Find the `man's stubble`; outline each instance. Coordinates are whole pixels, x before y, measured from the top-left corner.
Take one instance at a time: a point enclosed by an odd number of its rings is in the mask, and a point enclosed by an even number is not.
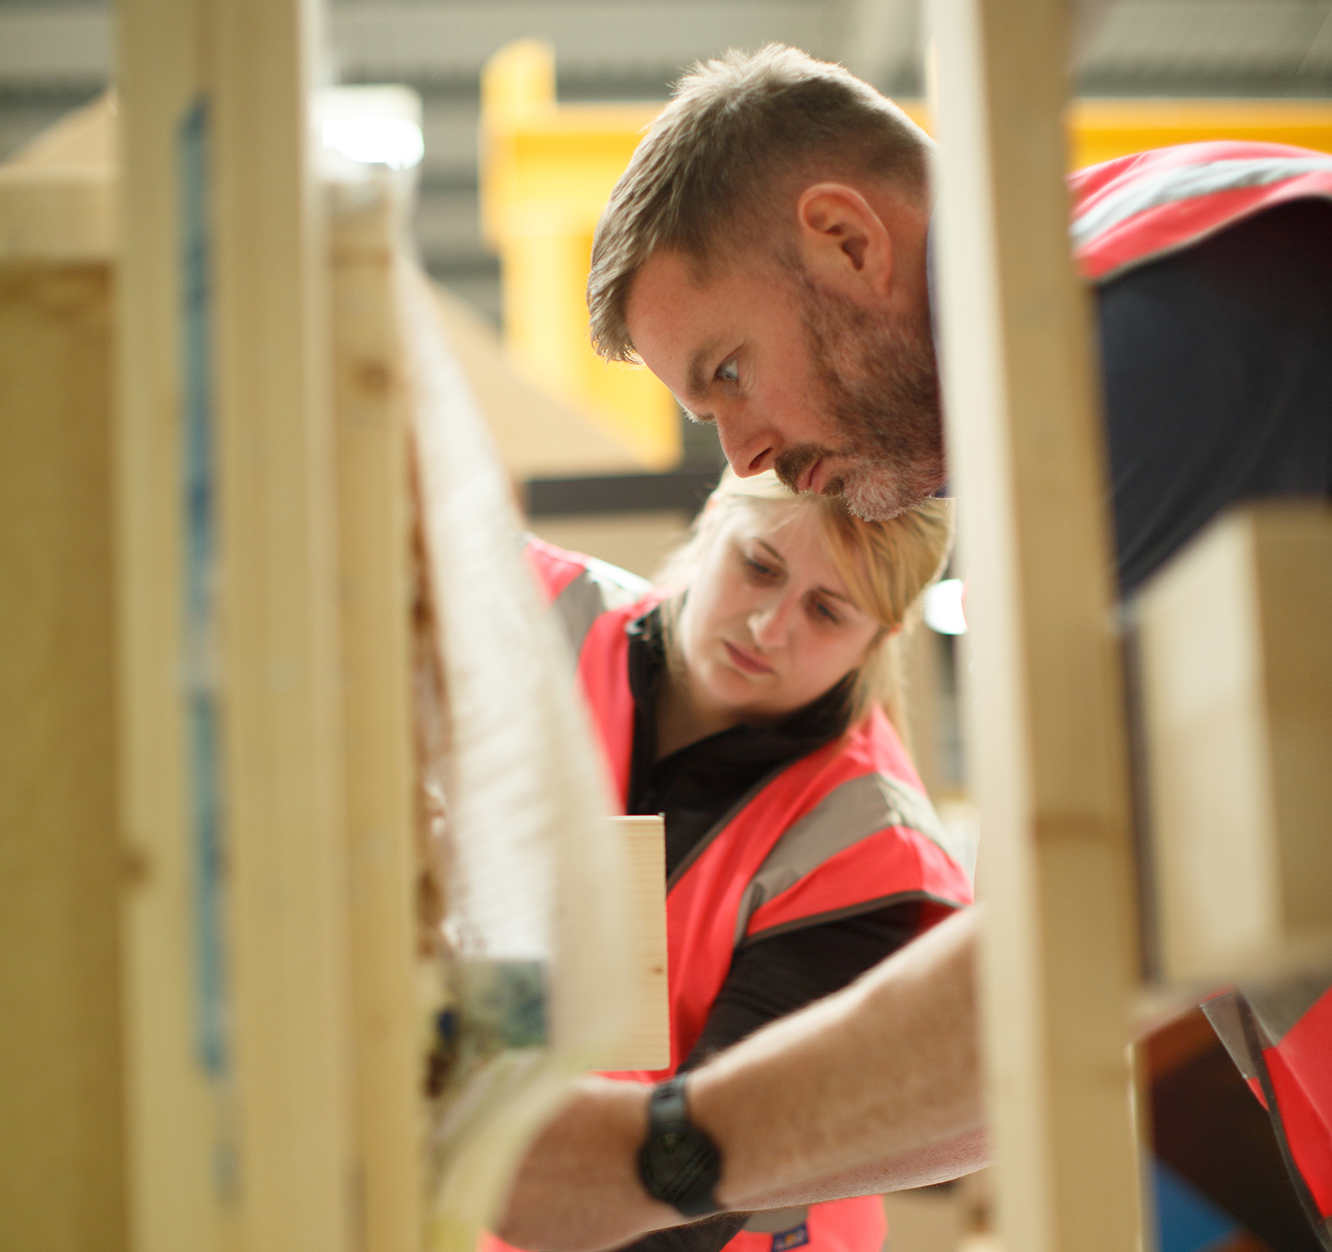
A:
[[[831,457],[852,461],[849,468],[822,485],[822,494],[843,496],[850,512],[869,521],[892,517],[936,494],[946,480],[937,366],[927,312],[913,322],[874,314],[838,292],[819,287],[801,272],[796,278],[802,299],[802,316],[811,360],[840,440],[839,448],[804,443],[785,450],[774,463],[779,478],[792,490],[814,460]]]

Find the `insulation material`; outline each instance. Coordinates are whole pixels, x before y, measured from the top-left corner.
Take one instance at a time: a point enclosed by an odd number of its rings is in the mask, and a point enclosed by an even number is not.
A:
[[[557,1102],[567,1078],[613,1054],[628,1028],[631,975],[621,852],[606,818],[606,790],[585,716],[576,702],[565,647],[544,615],[522,551],[521,531],[506,477],[455,358],[423,275],[405,263],[399,270],[398,293],[415,410],[413,430],[417,547],[417,726],[427,873],[420,896],[442,977],[433,1019],[431,1160],[432,1184],[431,1247],[470,1250],[477,1229],[492,1218],[517,1153]]]

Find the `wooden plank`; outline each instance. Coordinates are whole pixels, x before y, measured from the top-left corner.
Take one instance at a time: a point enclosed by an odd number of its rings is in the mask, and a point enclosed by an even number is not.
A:
[[[1065,14],[1059,0],[935,0],[932,26],[937,39],[937,116],[942,144],[941,290],[950,469],[960,500],[960,537],[971,581],[969,599],[977,703],[970,713],[969,741],[984,818],[988,907],[982,967],[989,1101],[997,1155],[997,1197],[1003,1243],[1014,1252],[1129,1252],[1140,1232],[1126,1025],[1128,994],[1136,969],[1134,909],[1117,644],[1112,628],[1110,563],[1088,306],[1069,261],[1065,167]]]
[[[0,257],[65,261],[105,261],[117,249],[119,226],[113,164],[116,105],[110,93],[72,113],[31,141],[0,168]]]
[[[5,1246],[61,1252],[118,1252],[127,1247],[124,1186],[118,891],[122,870],[116,823],[111,460],[111,272],[107,261],[82,266],[0,263],[0,638],[0,832],[0,996],[5,1022],[0,1035],[0,1206]]]
[[[316,200],[311,154],[310,91],[318,45],[313,0],[213,0],[210,7],[209,117],[214,253],[223,717],[222,760],[226,804],[228,967],[234,1088],[243,1128],[237,1178],[239,1235],[246,1252],[339,1252],[349,1246],[353,1224],[352,1090],[337,639],[335,474],[325,317],[326,241]]]
[[[1332,945],[1332,798],[1326,781],[1332,769],[1332,581],[1332,512],[1320,504],[1251,505],[1218,521],[1152,581],[1136,601],[1162,969],[1166,978],[1183,982],[1270,973]]]
[[[228,1161],[235,1147],[223,1100],[201,1057],[198,900],[200,852],[188,814],[194,792],[186,761],[182,570],[185,499],[181,311],[181,123],[200,92],[199,10],[167,0],[120,0],[117,11],[117,78],[119,90],[122,234],[117,286],[117,378],[116,471],[121,822],[127,857],[136,870],[123,912],[130,1200],[134,1247],[141,1252],[217,1251],[222,1245],[230,1201]]]
[[[338,492],[338,528],[346,814],[350,879],[349,906],[360,1242],[367,1252],[413,1252],[422,1245],[424,1187],[421,1012],[417,1007],[415,801],[417,783],[412,728],[410,519],[407,463],[408,387],[397,324],[394,282],[405,239],[403,198],[393,179],[331,187],[331,285]]]
[[[665,840],[662,816],[618,816],[610,818],[625,854],[624,878],[629,914],[632,971],[630,986],[633,1001],[628,1026],[617,1053],[604,1067],[613,1070],[660,1070],[670,1065],[670,1014],[667,958]]]

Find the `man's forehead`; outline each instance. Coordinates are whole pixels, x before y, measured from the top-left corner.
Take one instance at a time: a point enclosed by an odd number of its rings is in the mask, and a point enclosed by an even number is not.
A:
[[[737,263],[704,265],[679,249],[656,249],[641,266],[629,291],[626,303],[626,321],[631,334],[637,329],[655,335],[665,332],[675,338],[687,329],[693,330],[691,348],[699,345],[703,338],[722,334],[721,322],[731,320],[743,308],[745,292],[763,286],[763,277],[754,267]]]
[[[639,268],[629,289],[627,304],[629,311],[645,301],[656,303],[662,299],[681,294],[697,297],[705,293],[716,279],[714,267],[705,267],[680,249],[659,247],[653,250]]]

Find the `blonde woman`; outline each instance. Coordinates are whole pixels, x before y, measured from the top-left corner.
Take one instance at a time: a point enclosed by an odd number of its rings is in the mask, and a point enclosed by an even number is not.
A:
[[[839,499],[789,493],[771,474],[741,480],[728,472],[655,587],[596,561],[531,540],[529,557],[577,656],[578,672],[624,812],[666,814],[672,1055],[669,1070],[625,1077],[667,1081],[765,1024],[843,986],[971,898],[968,881],[926,796],[893,720],[902,707],[894,660],[896,638],[946,558],[950,534],[946,504],[932,500],[887,522],[856,521]],[[878,1197],[859,1197],[777,1214],[726,1215],[644,1239],[702,1252],[728,1246],[735,1252],[881,1252],[886,1228]],[[644,1161],[645,1185],[691,1216],[710,1211],[705,1161],[670,1179],[671,1165]],[[664,1107],[683,1093],[660,1087]]]

